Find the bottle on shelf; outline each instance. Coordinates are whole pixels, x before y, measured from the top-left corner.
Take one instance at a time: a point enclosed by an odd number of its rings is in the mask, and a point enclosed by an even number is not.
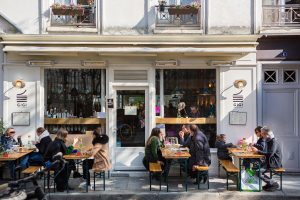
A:
[[[57,111],[55,106],[53,113],[53,118],[57,118]]]

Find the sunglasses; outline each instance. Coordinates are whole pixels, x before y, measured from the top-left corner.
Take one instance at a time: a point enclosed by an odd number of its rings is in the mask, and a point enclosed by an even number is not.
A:
[[[12,134],[16,132],[14,131],[12,132],[8,132]]]

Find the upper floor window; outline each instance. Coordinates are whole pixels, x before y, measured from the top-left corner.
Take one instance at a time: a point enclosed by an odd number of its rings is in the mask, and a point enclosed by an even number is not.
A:
[[[284,83],[295,83],[296,81],[296,75],[297,71],[295,70],[284,70],[283,73],[283,79]]]
[[[156,27],[187,27],[185,26],[192,27],[198,27],[198,30],[201,25],[201,0],[158,0],[158,4],[156,7]]]
[[[265,84],[274,83],[278,83],[278,71],[276,70],[268,70],[264,71],[264,82]]]
[[[263,0],[263,26],[299,26],[300,24],[300,0]]]
[[[50,16],[51,26],[76,26],[78,27],[85,26],[83,27],[90,26],[92,27],[95,26],[95,10],[94,0],[54,0],[54,3],[51,5],[50,10],[51,8]]]

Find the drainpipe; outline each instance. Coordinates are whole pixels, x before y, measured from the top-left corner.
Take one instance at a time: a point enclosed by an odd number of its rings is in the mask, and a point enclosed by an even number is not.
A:
[[[43,5],[42,7],[42,1],[38,1],[38,11],[39,25],[39,34],[42,34],[42,19],[43,21],[42,16],[42,9]]]

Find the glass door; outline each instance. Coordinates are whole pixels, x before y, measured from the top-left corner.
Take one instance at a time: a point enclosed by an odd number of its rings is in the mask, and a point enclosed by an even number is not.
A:
[[[116,146],[115,151],[115,170],[133,170],[144,169],[142,164],[142,160],[144,153],[145,140],[147,133],[148,122],[148,118],[146,117],[148,112],[147,107],[148,109],[146,98],[146,90],[133,90],[128,89],[124,90],[116,90],[116,111],[115,128],[116,132],[115,143]]]

